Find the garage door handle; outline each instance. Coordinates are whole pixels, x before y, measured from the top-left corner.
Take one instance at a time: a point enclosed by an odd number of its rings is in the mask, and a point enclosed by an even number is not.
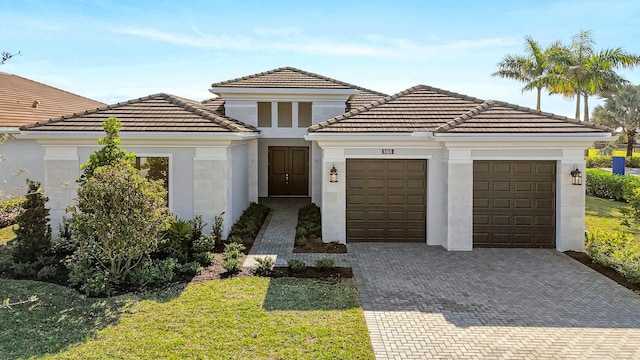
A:
[[[287,172],[285,175],[285,182],[287,186],[289,183],[289,175]]]

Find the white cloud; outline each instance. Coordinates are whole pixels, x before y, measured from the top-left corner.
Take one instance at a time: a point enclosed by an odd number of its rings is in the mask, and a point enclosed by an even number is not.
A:
[[[169,43],[174,45],[248,52],[270,51],[277,50],[317,55],[340,56],[360,56],[376,58],[409,59],[424,59],[474,53],[481,49],[496,49],[519,43],[521,39],[505,38],[492,38],[465,40],[448,41],[431,39],[426,42],[422,42],[406,38],[396,38],[373,34],[362,35],[359,42],[357,35],[350,39],[332,39],[306,35],[300,30],[292,27],[274,28],[264,28],[260,27],[253,30],[254,37],[222,34],[218,35],[207,34],[195,29],[192,34],[164,31],[152,28],[127,27],[123,29],[113,29],[116,33],[140,37],[151,40]]]

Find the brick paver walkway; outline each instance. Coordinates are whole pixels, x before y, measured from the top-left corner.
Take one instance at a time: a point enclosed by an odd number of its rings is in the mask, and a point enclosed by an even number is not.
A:
[[[476,249],[471,252],[450,252],[420,244],[360,244],[348,245],[368,327],[377,359],[640,359],[640,296],[555,250],[503,249]]]
[[[334,265],[340,267],[350,267],[349,254],[321,254],[293,253],[298,213],[299,209],[310,203],[308,198],[266,198],[260,200],[272,209],[253,245],[243,265],[246,267],[253,267],[257,265],[255,258],[272,257],[275,261],[277,266],[286,266],[289,259],[294,258],[305,261],[307,265],[312,266],[315,260],[327,257],[334,259]]]

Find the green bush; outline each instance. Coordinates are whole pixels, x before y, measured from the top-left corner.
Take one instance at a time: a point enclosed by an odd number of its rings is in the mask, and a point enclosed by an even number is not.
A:
[[[109,275],[108,271],[99,271],[94,273],[87,278],[81,286],[80,289],[89,296],[94,297],[98,297],[107,296],[111,295],[112,291],[112,286]]]
[[[314,265],[317,269],[322,270],[326,270],[330,268],[334,267],[334,259],[326,257],[322,258],[321,258],[314,261]]]
[[[266,217],[270,210],[266,205],[252,202],[249,206],[243,213],[235,224],[231,228],[228,238],[239,237],[243,243],[255,239]]]
[[[585,157],[586,163],[586,168],[612,168],[612,156],[596,155],[597,156]],[[625,157],[625,166],[631,168],[640,168],[640,157],[636,156],[631,157]]]
[[[640,244],[635,240],[631,234],[623,232],[607,232],[598,228],[588,232],[585,247],[587,251],[593,260],[603,265],[611,267],[627,278],[629,281],[640,284]]]
[[[639,188],[640,186],[640,181],[636,176],[630,175],[617,175],[605,170],[597,169],[586,169],[586,194],[607,199],[613,199],[619,201],[627,201],[634,189]]]
[[[223,258],[222,265],[225,270],[230,273],[238,272],[241,268],[239,260],[243,255],[242,251],[244,251],[246,247],[242,244],[236,243],[227,243],[225,247],[223,254]]]
[[[299,272],[304,271],[307,267],[306,263],[304,261],[297,259],[289,259],[287,262],[288,267],[294,272]]]
[[[39,184],[41,183],[27,179],[26,181],[28,189],[26,199],[22,204],[23,210],[17,218],[18,228],[14,231],[16,235],[12,256],[15,262],[35,262],[40,258],[49,254],[51,250],[51,228],[49,224],[49,210],[45,206],[48,199],[43,195]]]
[[[212,229],[212,234],[214,238],[214,246],[222,243],[223,226],[224,220],[224,211],[220,214],[215,216],[214,219],[214,223]]]
[[[187,275],[194,276],[200,273],[203,269],[202,265],[198,261],[194,261],[192,262],[187,263],[179,265],[178,271],[183,274]]]
[[[275,264],[272,258],[270,257],[265,257],[263,258],[255,258],[256,262],[258,262],[258,266],[253,270],[253,274],[257,276],[266,277],[270,276],[273,270],[273,268]]]
[[[156,259],[145,261],[132,272],[130,278],[129,282],[134,285],[139,286],[162,284],[169,282],[174,278],[174,271],[180,266],[177,260],[173,258],[168,258],[162,260]]]
[[[13,262],[10,266],[10,270],[13,275],[20,278],[32,278],[36,276],[40,267],[37,263],[31,262]]]
[[[55,279],[57,276],[58,270],[57,272],[57,267],[53,265],[46,265],[39,270],[37,274],[37,278],[40,280],[48,280]]]

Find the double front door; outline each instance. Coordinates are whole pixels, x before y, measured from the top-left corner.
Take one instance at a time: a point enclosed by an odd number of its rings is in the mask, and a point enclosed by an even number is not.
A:
[[[290,147],[278,146],[276,147],[269,147],[269,196],[308,196],[309,160],[309,147]]]

